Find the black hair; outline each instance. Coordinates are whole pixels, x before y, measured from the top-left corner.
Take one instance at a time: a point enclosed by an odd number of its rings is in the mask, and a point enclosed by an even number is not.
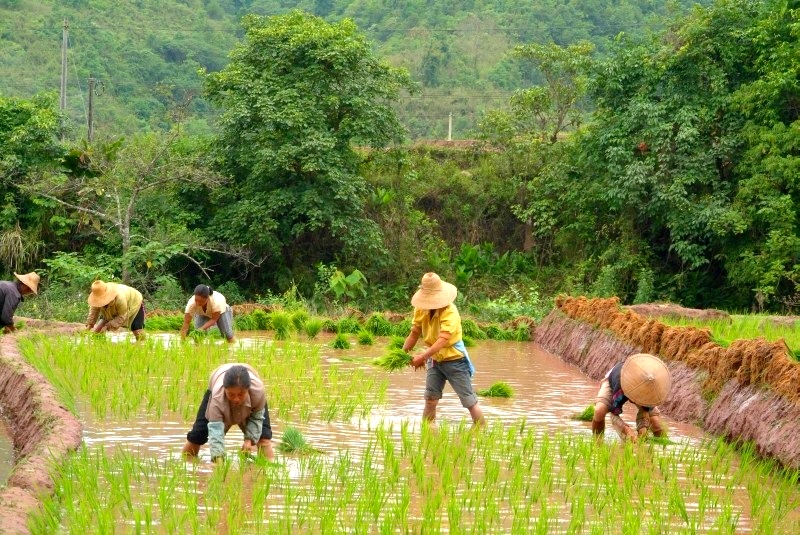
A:
[[[251,385],[251,379],[249,371],[244,365],[234,365],[225,372],[223,380],[223,388],[237,387],[249,389]]]
[[[204,297],[209,297],[213,293],[213,289],[209,286],[205,284],[200,284],[195,287],[193,294],[198,295]]]

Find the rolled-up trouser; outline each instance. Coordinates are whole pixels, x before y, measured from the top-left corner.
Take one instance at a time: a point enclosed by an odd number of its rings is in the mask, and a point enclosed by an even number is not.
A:
[[[226,312],[221,313],[217,321],[217,326],[224,337],[229,340],[234,337],[232,310],[229,305],[225,311]],[[195,324],[195,328],[201,328],[210,318],[210,317],[196,313],[194,318]]]
[[[451,386],[459,397],[463,407],[468,409],[479,403],[472,386],[470,372],[470,366],[466,357],[460,359],[440,362],[434,361],[427,370],[425,396],[425,400],[438,400],[442,397],[445,381],[449,381]]]

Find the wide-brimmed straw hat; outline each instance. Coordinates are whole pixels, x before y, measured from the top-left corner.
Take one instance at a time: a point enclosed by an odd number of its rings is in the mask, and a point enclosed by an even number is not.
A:
[[[455,299],[457,294],[457,288],[452,284],[443,281],[436,273],[430,272],[423,275],[419,288],[410,301],[414,307],[420,309],[433,310],[445,307],[452,303]]]
[[[671,374],[665,363],[656,356],[648,354],[635,354],[627,358],[621,370],[621,385],[624,395],[638,406],[653,407],[661,403],[666,399],[671,387]]]
[[[87,300],[89,305],[93,307],[102,307],[107,305],[113,301],[117,294],[118,290],[118,285],[115,283],[106,283],[101,280],[95,280],[92,284],[90,293]]]
[[[18,274],[14,271],[14,276],[32,291],[33,293],[38,295],[38,286],[40,281],[40,277],[36,272],[32,272],[25,274]]]

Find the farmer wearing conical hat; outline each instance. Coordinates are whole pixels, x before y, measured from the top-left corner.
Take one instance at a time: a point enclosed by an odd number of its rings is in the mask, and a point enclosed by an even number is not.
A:
[[[455,286],[442,280],[436,273],[426,273],[422,278],[419,288],[410,301],[414,307],[411,330],[402,348],[406,352],[414,348],[421,334],[425,343],[426,349],[412,359],[411,364],[416,370],[426,364],[427,370],[423,418],[431,422],[435,420],[437,405],[442,396],[444,385],[447,380],[459,397],[463,407],[467,409],[476,425],[484,422],[484,418],[472,385],[471,379],[474,370],[462,338],[462,327],[459,313],[454,303],[458,291]]]
[[[0,327],[6,334],[16,330],[14,325],[13,318],[15,311],[26,295],[33,294],[38,294],[38,285],[40,281],[39,275],[35,272],[19,275],[21,274],[13,273],[17,280],[13,281],[0,281]]]
[[[142,295],[138,290],[122,284],[97,280],[92,283],[90,294],[87,299],[90,309],[86,325],[92,332],[99,333],[109,330],[114,330],[124,327],[130,329],[138,341],[142,338],[145,321],[145,312]]]
[[[666,365],[659,358],[649,354],[635,354],[614,366],[603,379],[597,397],[592,424],[592,431],[598,435],[604,433],[606,413],[611,413],[611,423],[622,439],[629,439],[634,442],[648,433],[651,428],[655,436],[666,436],[666,428],[661,419],[657,405],[665,401],[671,386],[671,375]],[[634,403],[638,410],[636,420],[637,431],[635,433],[620,417],[623,405],[628,401]]]

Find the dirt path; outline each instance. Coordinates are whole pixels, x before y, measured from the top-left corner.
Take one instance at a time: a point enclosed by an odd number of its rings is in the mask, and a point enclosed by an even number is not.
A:
[[[0,336],[0,405],[9,422],[17,458],[16,463],[5,488],[0,491],[0,533],[30,533],[27,524],[28,515],[39,506],[39,496],[43,493],[49,494],[53,492],[53,482],[48,473],[48,465],[54,459],[59,459],[81,444],[82,428],[76,417],[59,404],[55,391],[42,375],[26,363],[19,353],[18,338],[45,331],[49,334],[70,334],[84,327],[79,324],[69,324],[24,319],[26,327],[17,333]]]

